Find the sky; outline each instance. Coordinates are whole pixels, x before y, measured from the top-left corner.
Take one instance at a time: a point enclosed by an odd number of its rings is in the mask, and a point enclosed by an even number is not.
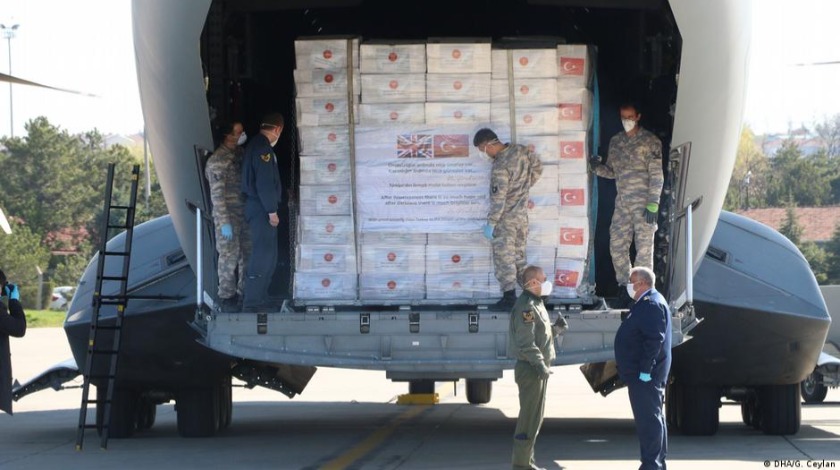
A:
[[[138,91],[131,30],[131,0],[0,0],[0,24],[20,24],[16,37],[9,42],[0,37],[0,71],[8,73],[10,44],[13,75],[49,85],[97,94],[96,98],[69,95],[53,91],[21,86],[13,86],[14,131],[17,136],[24,134],[24,122],[38,116],[47,116],[51,122],[71,132],[83,132],[96,128],[105,133],[133,134],[142,130],[143,121]],[[785,132],[804,124],[808,127],[840,112],[840,65],[800,66],[795,64],[840,60],[840,28],[836,25],[840,14],[840,0],[751,0],[753,4],[753,35],[745,120],[757,133]],[[0,83],[0,135],[9,136],[9,86]]]

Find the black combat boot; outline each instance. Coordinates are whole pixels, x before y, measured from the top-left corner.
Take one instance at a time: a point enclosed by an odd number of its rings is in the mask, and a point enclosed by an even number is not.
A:
[[[618,284],[618,299],[616,307],[622,309],[629,309],[635,302],[633,298],[631,298],[626,288],[626,284]]]
[[[220,298],[220,308],[221,312],[226,313],[236,312],[240,310],[238,299],[236,295],[232,296],[234,297],[228,298]]]
[[[516,302],[516,295],[515,290],[504,291],[503,297],[493,306],[497,309],[502,310],[510,310]]]

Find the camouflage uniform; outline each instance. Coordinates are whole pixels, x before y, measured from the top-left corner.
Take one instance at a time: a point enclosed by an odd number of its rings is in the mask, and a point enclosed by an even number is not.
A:
[[[525,290],[517,300],[512,310],[510,320],[508,344],[508,356],[517,359],[515,367],[515,379],[519,392],[520,409],[513,441],[512,465],[515,470],[535,468],[534,447],[543,419],[547,382],[541,375],[542,371],[551,366],[556,357],[553,340],[554,334],[548,314],[541,298]]]
[[[492,168],[490,197],[491,205],[488,217],[488,223],[495,226],[492,243],[495,273],[503,292],[515,290],[517,282],[521,282],[521,275],[526,265],[526,257],[525,252],[528,233],[528,224],[527,205],[530,187],[536,183],[542,174],[542,165],[538,157],[522,145],[510,145],[495,156]]]
[[[222,299],[228,299],[243,293],[245,266],[251,251],[250,239],[247,225],[244,221],[244,198],[241,192],[242,150],[238,146],[234,151],[221,144],[208,160],[205,170],[205,175],[209,183],[211,196],[213,216],[216,234],[216,248],[219,255],[218,262],[218,296]],[[221,226],[227,223],[231,224],[233,231],[233,237],[230,241],[221,236]]]
[[[618,284],[627,284],[630,268],[629,248],[635,234],[636,258],[635,266],[653,267],[653,240],[657,225],[645,223],[645,206],[650,203],[658,204],[664,181],[662,169],[662,145],[657,136],[640,127],[636,135],[628,136],[624,131],[617,134],[610,139],[608,159],[605,164],[596,166],[595,172],[599,176],[616,180],[617,192],[615,208],[610,227],[610,251]]]

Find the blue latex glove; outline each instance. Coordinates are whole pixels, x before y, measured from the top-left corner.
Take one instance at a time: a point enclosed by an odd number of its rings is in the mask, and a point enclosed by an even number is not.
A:
[[[493,240],[493,234],[495,226],[491,224],[488,223],[483,226],[483,235],[489,240]]]
[[[4,287],[4,294],[8,296],[10,300],[18,300],[19,302],[20,296],[18,287],[14,284],[11,283]]]
[[[641,380],[643,382],[650,382],[652,379],[651,375],[648,373],[641,372],[639,375],[639,380]]]
[[[226,223],[221,226],[221,234],[223,238],[229,241],[232,240],[233,236],[232,226],[230,223]]]

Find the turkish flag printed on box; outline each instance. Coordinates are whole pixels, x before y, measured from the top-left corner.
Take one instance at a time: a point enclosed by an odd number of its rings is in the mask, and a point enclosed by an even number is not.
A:
[[[356,273],[356,268],[355,247],[352,245],[308,245],[302,244],[297,246],[297,254],[296,267],[299,272],[338,273]]]
[[[300,207],[301,215],[351,215],[351,210],[350,197],[351,191],[350,184],[345,185],[319,186],[300,186]]]
[[[588,183],[589,177],[588,173],[568,174],[560,172],[560,216],[587,216],[589,211],[589,207]]]
[[[389,245],[381,244],[379,245],[363,245],[361,250],[362,264],[362,273],[369,273],[386,272],[397,273],[414,273],[421,274],[425,272],[425,245],[405,245],[395,244]]]
[[[327,126],[311,127],[300,126],[298,129],[302,146],[301,155],[308,156],[321,156],[344,157],[349,159],[349,147],[350,143],[348,126],[337,126],[331,127]]]
[[[557,240],[558,246],[557,256],[562,257],[576,259],[584,259],[587,257],[589,245],[589,219],[586,217],[560,217],[558,236]]]
[[[582,88],[577,89],[558,89],[558,115],[560,131],[587,131],[591,125],[592,93],[588,89]]]
[[[560,86],[567,88],[586,88],[590,87],[592,79],[592,72],[595,67],[595,48],[587,45],[573,45],[566,44],[557,46],[557,69]]]
[[[376,274],[364,273],[360,275],[360,290],[362,299],[393,299],[418,300],[425,298],[425,276],[422,274],[400,274],[396,273]]]
[[[295,272],[295,278],[294,291],[295,299],[319,299],[342,300],[350,300],[355,299],[357,287],[357,274],[337,274],[309,273]]]
[[[584,132],[561,132],[559,136],[559,140],[558,144],[560,157],[559,160],[560,169],[562,173],[586,173],[588,169],[587,164],[588,149],[587,142],[588,133]]]
[[[300,243],[305,244],[337,244],[344,245],[353,243],[354,236],[352,218],[351,216],[302,216],[300,219]]]
[[[396,73],[403,74],[418,73],[422,74],[426,72],[426,44],[385,44],[367,43],[361,45],[361,73],[368,74]]]
[[[552,293],[552,297],[561,298],[573,298],[577,297],[577,289],[580,285],[583,279],[585,264],[584,260],[576,260],[559,257],[555,259],[554,280],[554,288]]]

